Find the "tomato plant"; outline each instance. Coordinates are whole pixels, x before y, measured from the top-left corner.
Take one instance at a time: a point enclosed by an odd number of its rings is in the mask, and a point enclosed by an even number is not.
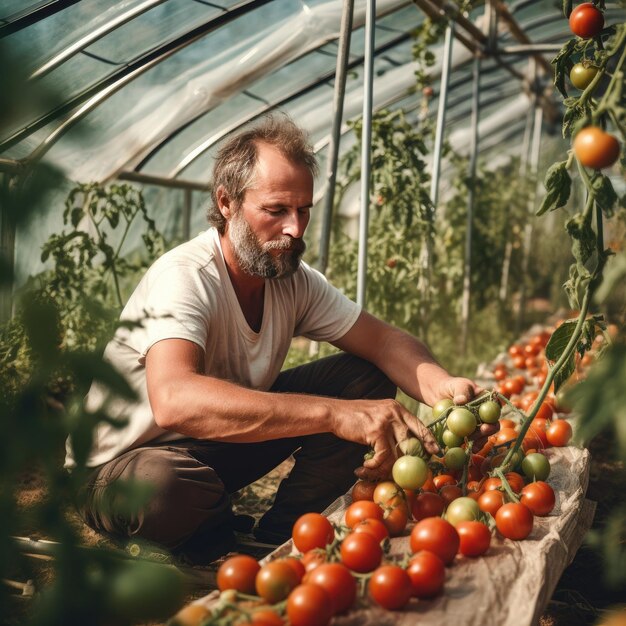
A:
[[[546,516],[552,511],[555,505],[555,495],[554,491],[550,485],[542,481],[537,481],[527,485],[522,489],[521,494],[520,502],[528,507],[535,516]]]
[[[293,543],[298,550],[303,553],[316,548],[323,548],[334,540],[334,530],[332,525],[326,517],[318,513],[306,513],[299,518],[295,523],[292,532]]]
[[[380,565],[383,554],[382,547],[375,537],[367,533],[358,533],[352,532],[344,538],[341,544],[340,553],[342,563],[351,570],[361,573],[365,573],[370,572]]]
[[[322,587],[314,584],[305,583],[296,587],[289,595],[287,599],[286,610],[291,626],[325,626],[329,623],[332,616],[332,603],[326,590]]]
[[[602,12],[591,3],[584,3],[574,8],[569,17],[569,23],[571,31],[576,35],[585,39],[591,38],[597,36],[602,30],[604,26],[604,17]]]
[[[360,522],[366,519],[371,518],[381,520],[383,519],[384,512],[381,506],[370,500],[365,500],[361,501],[357,501],[348,506],[345,513],[345,524],[352,529]]]
[[[295,571],[289,564],[279,560],[275,560],[268,563],[261,567],[256,576],[255,581],[255,586],[257,594],[269,603],[273,604],[284,600],[299,583],[298,577]]]
[[[409,601],[412,595],[413,590],[410,577],[405,570],[396,565],[383,565],[374,571],[370,579],[368,588],[370,596],[382,607],[389,610],[397,610],[403,608]]]
[[[333,609],[333,614],[345,612],[353,606],[357,593],[357,584],[355,579],[348,568],[344,565],[339,563],[327,563],[320,566],[314,570],[308,578],[307,582],[318,585],[326,590],[331,600]]]
[[[491,541],[491,533],[486,525],[481,522],[468,520],[469,521],[461,521],[456,524],[456,529],[460,538],[460,543],[459,552],[465,556],[472,557],[477,557],[487,552]]]
[[[596,126],[589,126],[579,131],[574,138],[573,146],[576,157],[583,166],[598,170],[609,167],[615,163],[619,157],[620,151],[620,147],[619,143],[615,137]]]
[[[555,419],[546,430],[546,438],[551,445],[559,447],[566,446],[569,442],[572,436],[572,427],[566,420],[560,419]]]
[[[438,555],[431,551],[427,550],[420,550],[410,560],[407,570],[412,586],[413,595],[419,598],[430,598],[440,593],[444,585],[445,579],[445,565],[442,559]]]
[[[500,507],[495,516],[496,526],[501,535],[508,539],[517,540],[525,539],[529,535],[532,530],[533,524],[533,515],[530,509],[523,504],[519,503],[508,503]]]
[[[252,557],[248,555],[236,555],[224,561],[220,566],[217,573],[217,585],[219,590],[222,591],[229,589],[233,589],[246,594],[255,594],[255,582],[256,576],[261,568],[258,562]]]
[[[454,526],[441,518],[434,517],[421,520],[414,527],[411,532],[410,541],[411,550],[415,553],[421,550],[428,550],[440,557],[445,564],[450,564],[458,551],[460,542],[458,534]]]

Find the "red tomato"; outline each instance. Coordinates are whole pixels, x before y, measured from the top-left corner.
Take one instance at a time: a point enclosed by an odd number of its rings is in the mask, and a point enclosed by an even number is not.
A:
[[[480,509],[485,512],[489,513],[494,516],[499,508],[504,504],[504,494],[498,490],[492,490],[488,491],[484,491],[479,497],[477,501]]]
[[[373,536],[380,542],[389,537],[389,532],[385,524],[381,520],[373,518],[363,520],[353,527],[353,531],[358,533],[361,532],[369,533]]]
[[[511,357],[519,356],[523,356],[523,348],[521,345],[517,344],[513,344],[513,345],[509,347],[508,352]]]
[[[348,506],[345,513],[345,523],[349,528],[353,528],[360,522],[369,518],[383,520],[384,510],[377,504],[370,500],[363,500],[361,501],[357,501]]]
[[[534,515],[539,516],[546,516],[553,510],[555,503],[555,496],[554,491],[550,485],[542,481],[537,481],[527,485],[522,489],[520,501],[529,508]]]
[[[398,496],[390,500],[384,511],[383,521],[391,537],[400,535],[406,527],[409,515],[409,510],[406,501]]]
[[[375,537],[367,533],[358,533],[352,532],[345,537],[341,544],[340,552],[342,563],[351,570],[361,573],[371,572],[379,566],[383,555],[382,547]]]
[[[255,582],[256,576],[261,568],[258,562],[252,557],[248,555],[236,555],[224,561],[220,566],[217,573],[217,580],[218,590],[223,591],[229,589],[233,589],[246,594],[255,594]]]
[[[326,555],[325,550],[319,549],[310,550],[303,554],[301,561],[307,573],[318,567],[321,564],[326,562]]]
[[[416,497],[412,509],[413,518],[417,521],[419,521],[428,517],[439,517],[445,509],[445,502],[441,496],[437,494],[428,492],[423,492]]]
[[[485,492],[499,489],[502,485],[500,478],[495,477],[487,478],[483,484],[483,488]]]
[[[445,579],[445,565],[441,558],[433,552],[426,550],[421,550],[412,557],[407,568],[407,572],[411,580],[413,595],[419,598],[430,598],[438,594],[442,590]]]
[[[237,626],[284,626],[285,622],[273,609],[257,609],[252,612],[249,621],[237,622]],[[175,619],[173,623],[178,623]]]
[[[374,502],[380,505],[384,505],[387,501],[401,493],[402,489],[392,481],[384,481],[379,483],[378,483],[374,491],[373,498]]]
[[[352,499],[354,502],[362,500],[373,500],[373,494],[376,487],[378,483],[373,481],[360,480],[355,483],[352,489],[351,494]]]
[[[457,483],[455,478],[448,474],[439,474],[433,478],[433,482],[437,489],[439,490],[443,487],[447,485],[456,485]]]
[[[548,441],[551,445],[559,447],[566,446],[569,442],[572,436],[572,428],[568,421],[561,419],[554,419],[546,431],[546,436]]]
[[[255,583],[256,593],[270,604],[273,604],[284,600],[299,583],[298,576],[292,567],[283,561],[277,560],[265,564],[258,572],[256,576]]]
[[[345,612],[352,607],[356,598],[357,590],[357,584],[355,579],[348,568],[344,565],[339,563],[326,563],[315,569],[308,578],[307,582],[321,586],[326,590],[331,599],[333,607],[333,614]]]
[[[604,26],[604,17],[602,12],[591,3],[583,3],[575,8],[571,13],[569,19],[569,25],[572,32],[579,37],[586,39],[594,37],[600,33]]]
[[[526,538],[532,530],[533,524],[533,515],[530,509],[523,504],[517,503],[506,503],[497,512],[495,517],[497,530],[506,538],[514,540],[521,540]]]
[[[410,540],[411,549],[414,553],[423,550],[429,550],[441,558],[445,564],[450,564],[458,551],[460,540],[457,532],[453,525],[441,518],[434,517],[421,520],[414,527],[411,533]]]
[[[301,559],[290,556],[284,557],[277,560],[287,563],[295,572],[298,577],[298,581],[301,582],[306,572],[306,568]]]
[[[519,369],[525,369],[526,367],[526,357],[522,354],[514,356],[512,360],[512,361],[514,368]]]
[[[514,472],[509,472],[504,475],[511,488],[516,494],[520,493],[523,488],[525,484],[524,478],[518,473]]]
[[[505,428],[500,429],[496,435],[496,445],[498,445],[512,441],[516,440],[519,433],[513,428]]]
[[[504,429],[506,428],[513,429],[516,427],[516,423],[513,419],[503,418],[498,421],[500,422],[499,423],[500,429]]]
[[[330,622],[332,615],[332,603],[326,590],[320,586],[308,583],[297,586],[292,592],[287,599],[286,611],[291,626],[325,626]]]
[[[541,346],[535,343],[531,342],[524,346],[524,355],[527,357],[533,357],[538,355],[541,351]]]
[[[496,381],[501,381],[505,379],[508,374],[508,370],[505,364],[500,364],[495,366],[493,371],[494,377]]]
[[[478,521],[462,521],[457,523],[455,527],[460,537],[460,543],[459,552],[465,556],[472,557],[477,557],[485,553],[489,549],[491,538],[491,533],[486,525]]]
[[[413,590],[410,577],[405,570],[396,565],[383,565],[374,571],[370,579],[368,588],[370,595],[379,605],[388,610],[395,610],[403,608],[409,601],[412,595]]]
[[[295,523],[292,532],[293,543],[298,550],[303,553],[315,548],[324,548],[334,540],[334,530],[332,525],[326,517],[318,513],[308,513],[301,516]]]
[[[442,498],[446,506],[450,504],[450,503],[463,495],[462,489],[456,485],[444,485],[439,492],[440,497]]]
[[[430,492],[435,493],[437,492],[437,488],[433,480],[432,472],[429,468],[427,478],[424,484],[422,485],[421,490],[423,492]]]
[[[618,160],[620,152],[620,146],[618,141],[614,136],[595,126],[591,126],[582,129],[576,134],[573,144],[575,154],[577,159],[583,166],[599,170],[610,166]]]
[[[553,415],[553,409],[552,405],[548,402],[543,401],[536,414],[534,419],[543,419],[548,420],[552,419]]]
[[[527,433],[533,435],[539,439],[541,443],[541,447],[548,447],[549,444],[546,433],[548,425],[547,420],[542,418],[535,418],[532,422]]]

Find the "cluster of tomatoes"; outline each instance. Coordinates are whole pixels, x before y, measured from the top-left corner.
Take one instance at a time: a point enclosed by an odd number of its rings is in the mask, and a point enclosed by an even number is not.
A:
[[[575,136],[573,145],[575,154],[578,160],[582,165],[598,170],[612,166],[619,158],[620,146],[616,137],[606,132],[598,126],[591,125],[581,129]],[[575,7],[571,13],[569,19],[570,28],[573,34],[585,40],[591,40],[600,36],[604,28],[604,16],[601,10],[592,3],[584,3]],[[584,56],[581,60],[573,65],[570,71],[570,80],[573,86],[582,91],[595,88],[599,81],[598,75],[601,69],[594,64],[594,60]]]

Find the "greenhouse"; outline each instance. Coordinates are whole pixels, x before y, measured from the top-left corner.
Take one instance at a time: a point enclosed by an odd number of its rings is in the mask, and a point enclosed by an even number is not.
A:
[[[0,411],[5,431],[0,478],[1,624],[280,624],[294,626],[356,624],[621,624],[626,618],[625,422],[626,332],[626,155],[626,4],[614,1],[532,0],[5,0],[0,7],[0,55],[5,67],[0,95]]]

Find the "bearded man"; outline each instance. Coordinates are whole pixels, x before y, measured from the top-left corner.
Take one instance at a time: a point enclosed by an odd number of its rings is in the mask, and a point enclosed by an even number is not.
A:
[[[448,375],[419,340],[370,315],[328,283],[323,275],[301,262],[312,205],[316,159],[304,133],[289,118],[270,118],[228,140],[216,156],[209,221],[211,228],[160,257],[146,273],[122,313],[122,321],[143,321],[141,326],[119,329],[105,351],[105,358],[124,374],[139,398],[131,403],[112,396],[97,383],[92,386],[85,405],[90,412],[105,408],[109,416],[128,419],[122,427],[105,422],[98,427],[88,466],[94,467],[81,513],[92,528],[119,538],[141,538],[187,554],[205,552],[209,545],[224,553],[232,546],[234,521],[229,496],[259,478],[293,454],[295,462],[289,475],[280,483],[273,504],[254,529],[258,540],[279,544],[289,538],[294,521],[304,512],[321,511],[353,484],[355,475],[370,479],[387,478],[396,456],[396,444],[410,434],[420,438],[429,452],[438,451],[432,435],[418,419],[394,399],[398,387],[417,400],[430,405],[447,396],[458,404],[468,402],[478,390],[472,381]],[[280,371],[294,336],[332,343],[341,353],[292,369]],[[153,484],[153,496],[142,509],[132,512],[117,506],[113,486],[126,479],[139,479]],[[374,449],[373,458],[363,462],[365,450]],[[66,464],[71,467],[74,461],[70,444]]]

